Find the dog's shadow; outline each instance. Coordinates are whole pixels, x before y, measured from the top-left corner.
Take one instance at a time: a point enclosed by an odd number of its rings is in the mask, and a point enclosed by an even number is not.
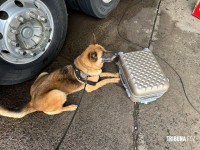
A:
[[[30,87],[32,84],[33,80],[30,80],[30,81],[23,83],[14,85],[6,86],[1,85],[0,88],[0,105],[10,110],[11,109],[17,111],[21,109],[31,100],[30,94]]]
[[[84,94],[82,93],[86,91],[81,90],[81,91],[71,94],[67,96],[67,100],[63,105],[63,107],[68,106],[73,104],[74,106],[74,104],[77,105],[78,105],[79,102],[81,98],[81,96]]]

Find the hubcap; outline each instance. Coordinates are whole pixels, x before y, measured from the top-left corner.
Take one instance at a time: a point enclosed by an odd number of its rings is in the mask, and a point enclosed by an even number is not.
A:
[[[27,39],[30,39],[33,35],[33,29],[32,31],[31,27],[26,27],[22,29],[22,36]]]
[[[15,64],[24,64],[29,63],[37,59],[45,53],[49,46],[51,42],[54,32],[54,25],[53,18],[51,13],[45,4],[40,0],[19,0],[17,1],[20,6],[16,5],[16,1],[8,0],[0,6],[0,10],[2,10],[8,14],[8,18],[5,20],[0,18],[0,32],[3,36],[3,38],[0,38],[0,57],[6,61]]]

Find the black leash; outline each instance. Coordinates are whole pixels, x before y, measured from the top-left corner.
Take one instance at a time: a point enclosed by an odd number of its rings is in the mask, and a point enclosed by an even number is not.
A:
[[[81,81],[85,83],[85,86],[81,96],[80,100],[78,104],[78,106],[74,113],[70,122],[63,135],[55,149],[55,150],[59,150],[60,147],[67,134],[70,127],[71,126],[77,112],[80,106],[83,96],[85,92],[86,85],[87,85],[89,81],[88,82],[88,78],[86,78],[85,82],[83,81]],[[126,5],[128,6],[123,13],[123,14],[119,22],[117,27],[118,35],[123,39],[127,41],[127,39],[123,38],[123,36],[121,36],[121,35],[118,28],[119,28],[120,24],[124,17],[129,7],[130,6]],[[76,67],[73,63],[72,65],[73,69],[76,70]],[[75,71],[75,72],[76,76],[78,76],[81,74],[79,73]],[[134,5],[138,4],[140,1],[139,1],[134,4]],[[131,41],[128,41],[129,42],[133,44]],[[93,84],[95,83],[91,83],[91,85]],[[134,44],[138,45],[135,43],[134,43]],[[95,84],[96,86],[96,83]]]
[[[55,150],[59,150],[60,147],[62,143],[65,138],[67,133],[68,133],[68,131],[71,126],[77,112],[81,103],[83,97],[85,92],[85,90],[87,83],[88,79],[86,77],[86,81],[82,94],[78,104],[78,106],[74,113],[70,122],[64,133],[57,146],[55,149]]]

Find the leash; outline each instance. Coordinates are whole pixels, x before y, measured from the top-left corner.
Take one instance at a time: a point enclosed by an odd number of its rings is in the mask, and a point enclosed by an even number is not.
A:
[[[87,85],[88,77],[86,77],[86,80],[84,81],[86,81],[82,94],[78,104],[78,106],[74,113],[70,122],[68,126],[64,132],[64,133],[59,142],[55,149],[55,150],[59,150],[60,147],[67,134],[69,129],[71,126],[76,114],[78,110],[84,95],[86,86]]]

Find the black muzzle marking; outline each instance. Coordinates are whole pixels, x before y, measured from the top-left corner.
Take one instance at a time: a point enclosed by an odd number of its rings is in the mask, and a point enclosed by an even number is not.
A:
[[[104,52],[102,58],[103,63],[106,62],[112,62],[118,55],[118,53],[114,52]]]

